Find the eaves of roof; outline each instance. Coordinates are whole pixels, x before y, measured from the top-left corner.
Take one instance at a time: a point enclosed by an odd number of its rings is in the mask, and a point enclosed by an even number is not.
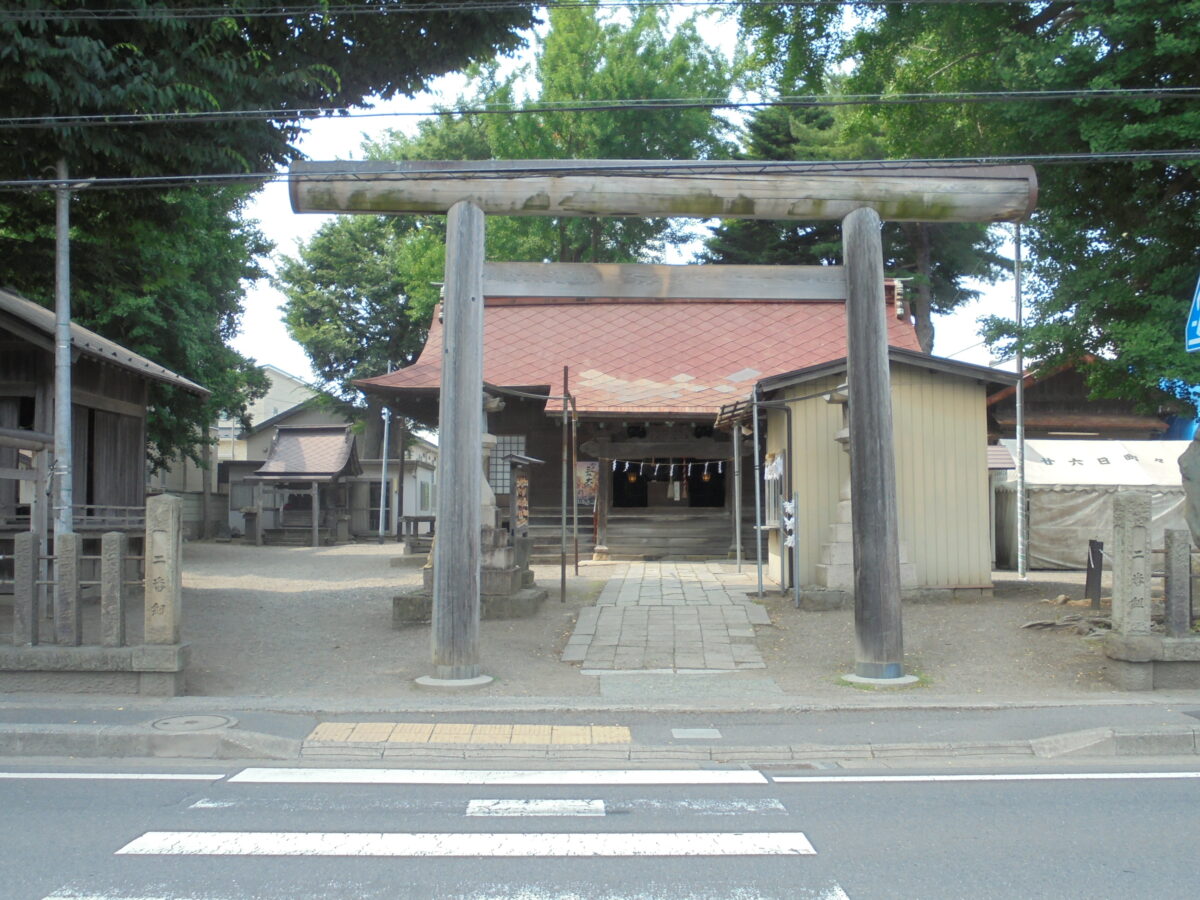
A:
[[[117,366],[145,378],[169,385],[200,396],[209,396],[211,392],[200,385],[73,322],[70,327],[72,346],[83,355]],[[0,326],[7,315],[53,340],[56,328],[55,312],[9,291],[0,290]]]

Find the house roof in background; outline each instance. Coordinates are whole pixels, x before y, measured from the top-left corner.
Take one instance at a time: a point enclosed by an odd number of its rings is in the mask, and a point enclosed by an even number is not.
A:
[[[250,478],[256,480],[285,481],[331,481],[339,477],[356,476],[362,472],[357,456],[355,439],[350,426],[282,426],[278,428],[266,461]]]
[[[484,319],[484,382],[503,387],[536,387],[557,395],[561,389],[564,365],[569,367],[569,385],[581,414],[711,414],[727,403],[746,396],[759,379],[846,356],[845,304],[841,301],[734,298],[507,297],[486,299]],[[382,376],[355,382],[361,389],[383,395],[409,391],[436,392],[440,386],[444,333],[439,316],[432,324],[423,352],[415,364]],[[889,343],[905,349],[920,350],[913,327],[895,317],[890,302],[887,314]]]
[[[211,394],[206,388],[73,322],[70,327],[72,346],[86,356],[123,368],[148,379],[158,381],[203,396]],[[16,319],[17,330],[22,323],[49,339],[51,353],[56,329],[56,317],[55,312],[12,292],[0,290],[0,328]]]

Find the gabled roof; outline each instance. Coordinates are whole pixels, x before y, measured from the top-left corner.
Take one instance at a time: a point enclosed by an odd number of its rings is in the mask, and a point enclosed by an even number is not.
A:
[[[888,348],[890,362],[909,365],[980,381],[994,386],[1015,384],[1018,378],[1017,374],[946,358],[928,355],[919,351],[893,345]],[[763,390],[768,391],[831,375],[844,373],[848,367],[843,346],[843,355],[839,358],[763,379],[761,383]]]
[[[704,298],[701,294],[642,297],[567,294],[563,296],[496,296],[487,290],[484,318],[484,382],[497,386],[533,388],[557,395],[561,390],[564,366],[569,367],[569,386],[581,414],[663,414],[708,416],[726,403],[746,396],[760,379],[846,356],[845,303],[839,299],[796,299],[805,295],[798,290],[793,296]],[[354,382],[363,390],[393,397],[398,393],[431,394],[439,390],[444,334],[439,315],[433,322],[420,358],[411,366],[377,377]],[[887,318],[890,344],[915,351],[920,349],[912,326],[895,317],[889,284]],[[727,281],[740,277],[731,267],[645,267],[649,270],[722,268]],[[786,267],[744,267],[748,270],[774,269],[784,275]],[[696,292],[697,281],[691,278],[688,288]],[[754,281],[749,270],[744,282]]]
[[[278,428],[266,461],[250,478],[256,480],[285,481],[331,481],[341,477],[358,476],[362,471],[357,456],[355,439],[350,426],[283,426]]]
[[[145,378],[158,381],[203,396],[211,394],[207,389],[73,322],[71,329],[72,346],[82,354],[125,369]],[[22,326],[26,326],[48,339],[49,349],[52,353],[56,326],[56,317],[53,311],[11,292],[0,290],[0,325],[28,337]]]

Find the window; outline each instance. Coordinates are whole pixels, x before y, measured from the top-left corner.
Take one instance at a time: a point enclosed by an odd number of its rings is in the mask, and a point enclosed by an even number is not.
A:
[[[421,481],[419,487],[419,498],[420,514],[428,513],[432,507],[432,483],[425,481]]]
[[[497,443],[490,460],[488,479],[494,493],[498,495],[510,493],[511,489],[511,470],[510,463],[505,457],[510,454],[525,454],[526,435],[497,435]]]

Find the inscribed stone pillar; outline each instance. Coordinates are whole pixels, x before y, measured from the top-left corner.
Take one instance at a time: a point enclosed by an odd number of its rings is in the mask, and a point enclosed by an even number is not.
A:
[[[146,506],[144,644],[178,644],[180,640],[180,626],[182,581],[181,568],[182,546],[182,501],[178,496],[162,495],[148,498]]]
[[[105,646],[118,647],[125,645],[125,635],[124,570],[127,545],[126,535],[118,531],[103,534],[101,544],[101,644]],[[207,480],[208,474],[207,470],[204,474]]]
[[[1151,499],[1145,492],[1122,492],[1115,495],[1113,501],[1113,628],[1115,632],[1126,635],[1150,634],[1151,621],[1150,592],[1151,575],[1150,548]]]
[[[39,541],[37,535],[32,532],[20,532],[14,536],[14,593],[13,616],[13,644],[20,646],[32,646],[38,644],[38,597],[37,582]]]
[[[887,679],[904,677],[901,620],[898,523],[883,266],[879,217],[872,209],[862,208],[850,213],[843,221],[844,259],[847,283],[847,309],[849,412],[856,640],[857,646],[855,676]]]
[[[439,418],[437,533],[433,564],[432,657],[436,679],[459,681],[480,677],[479,654],[482,444],[480,404],[483,368],[483,291],[484,215],[478,206],[465,201],[454,204],[448,211],[443,318],[444,336]]]
[[[1165,563],[1166,581],[1165,604],[1165,620],[1167,635],[1174,637],[1182,637],[1190,634],[1192,619],[1191,592],[1191,533],[1185,529],[1166,529],[1165,534]]]
[[[54,618],[56,643],[67,646],[79,646],[82,642],[82,608],[79,586],[80,536],[72,532],[56,532],[54,539],[55,572],[54,579]]]

